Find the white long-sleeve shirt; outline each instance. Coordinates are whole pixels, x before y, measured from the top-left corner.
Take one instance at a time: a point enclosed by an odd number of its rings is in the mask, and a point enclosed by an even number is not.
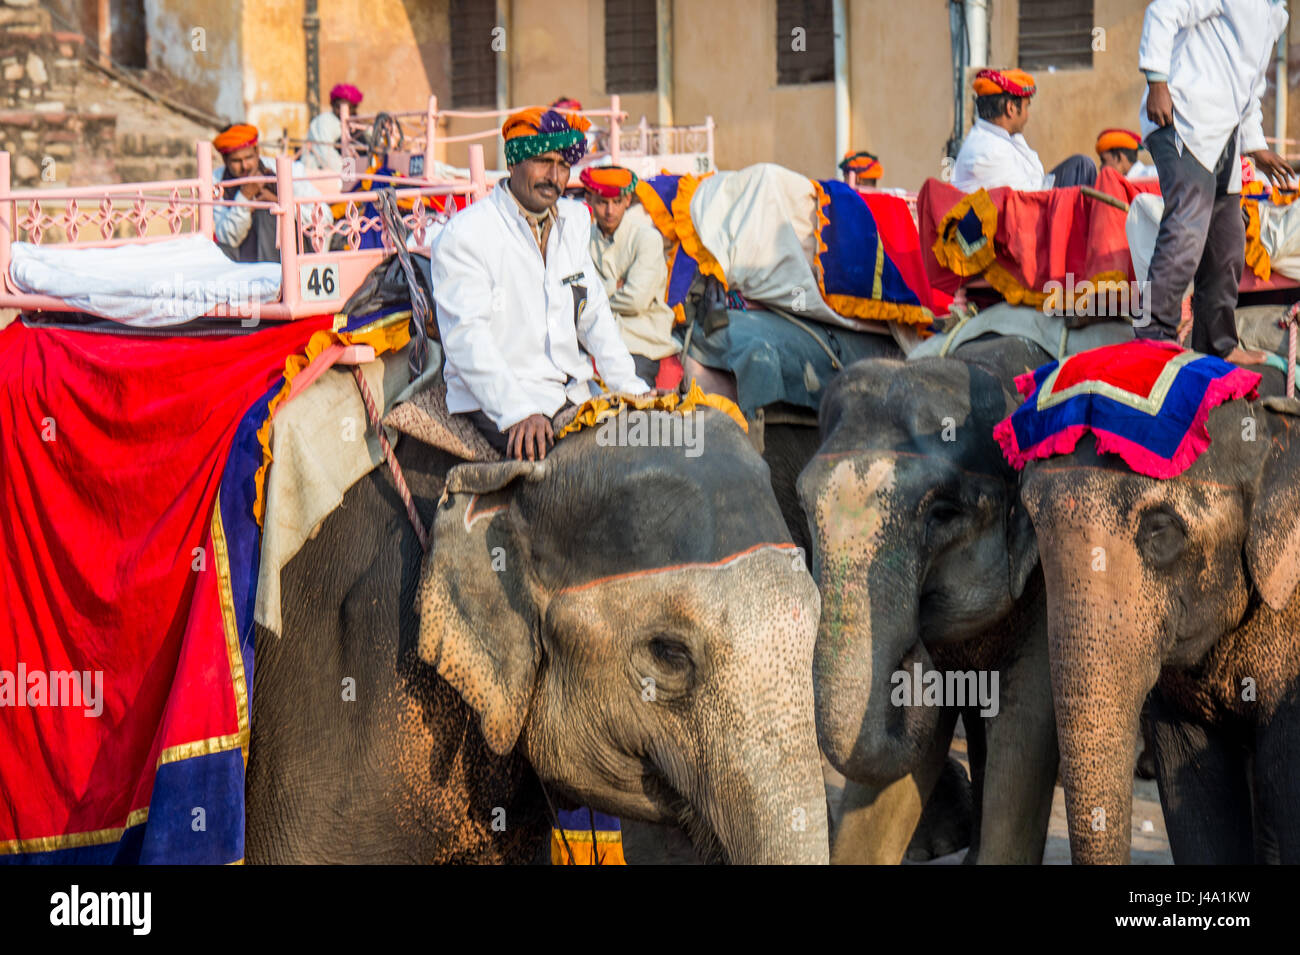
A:
[[[455,413],[482,410],[502,431],[534,414],[552,415],[569,400],[579,404],[597,393],[589,354],[593,359],[609,390],[642,394],[650,389],[636,374],[633,360],[621,337],[603,283],[589,256],[590,214],[584,204],[568,199],[557,200],[555,223],[547,235],[546,260],[505,179],[485,198],[453,216],[433,242],[432,275],[438,324],[444,353],[448,411]],[[585,291],[585,307],[576,306],[575,288]]]
[[[216,241],[237,248],[246,238],[252,222],[252,209],[246,204],[250,201],[237,191],[233,199],[235,206],[214,206],[214,232]],[[322,195],[310,181],[294,178],[293,183],[293,195],[300,197]],[[304,229],[310,225],[313,206],[308,204],[299,207],[299,217]],[[307,171],[300,161],[294,161],[293,166],[293,176],[304,175]],[[215,172],[215,180],[220,181],[226,179],[226,170],[223,166]]]
[[[1004,186],[1026,191],[1036,191],[1050,187],[1039,157],[1021,134],[1012,135],[1002,128],[985,120],[977,118],[962,145],[955,163],[953,185],[964,192],[970,193],[982,188],[989,190]]]
[[[1139,67],[1150,79],[1166,77],[1173,105],[1174,125],[1180,152],[1185,147],[1207,170],[1213,170],[1234,129],[1238,131],[1229,192],[1241,191],[1240,154],[1266,148],[1260,102],[1266,87],[1266,72],[1278,38],[1288,22],[1285,4],[1261,0],[1155,0],[1147,7],[1139,50]],[[1147,93],[1143,94],[1139,116],[1144,139],[1158,128],[1147,116]]]

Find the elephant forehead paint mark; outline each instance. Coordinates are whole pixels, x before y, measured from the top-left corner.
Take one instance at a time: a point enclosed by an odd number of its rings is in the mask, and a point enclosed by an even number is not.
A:
[[[465,511],[463,520],[465,532],[469,532],[477,521],[483,518],[489,517],[501,511],[506,509],[506,505],[498,505],[494,507],[479,507],[480,498],[479,494],[472,494]]]
[[[883,518],[878,506],[880,498],[891,493],[895,487],[895,461],[882,457],[871,461],[862,475],[862,462],[851,460],[841,461],[831,468],[817,497],[817,517],[818,531],[825,536],[847,531],[855,539],[867,541],[875,536],[883,525]]]

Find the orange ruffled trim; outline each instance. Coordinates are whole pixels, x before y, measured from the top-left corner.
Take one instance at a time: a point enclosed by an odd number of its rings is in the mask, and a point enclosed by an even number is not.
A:
[[[1245,263],[1261,281],[1269,281],[1271,274],[1271,258],[1261,239],[1261,226],[1258,200],[1242,195],[1241,204],[1247,219],[1245,231],[1246,236]]]
[[[635,189],[636,196],[656,227],[667,241],[672,242],[678,241],[675,223],[671,212],[664,204],[658,193],[644,180],[639,180]]]
[[[702,177],[697,177],[692,174],[682,175],[677,192],[672,204],[672,213],[677,237],[686,251],[697,263],[702,274],[715,276],[727,289],[727,279],[720,264],[704,245],[694,227],[690,213],[691,199],[700,182],[714,174],[709,173]]]
[[[817,252],[815,256],[815,270],[819,289],[824,300],[830,308],[843,317],[868,320],[895,321],[905,324],[921,324],[928,325],[934,321],[933,313],[923,306],[888,302],[880,299],[828,293],[825,286],[821,255],[829,250],[823,238],[823,228],[831,224],[825,210],[831,199],[817,180],[812,180],[816,195],[817,224],[815,231],[817,242]]]
[[[271,442],[272,421],[281,404],[287,399],[293,380],[323,352],[332,345],[371,345],[378,356],[388,351],[399,350],[409,342],[409,311],[391,315],[378,322],[350,332],[317,331],[310,337],[303,353],[289,356],[286,360],[282,387],[269,403],[267,416],[256,434],[262,450],[262,462],[255,475],[255,500],[253,506],[253,514],[259,527],[263,526],[265,511],[265,479],[272,461]]]
[[[997,209],[986,191],[982,188],[965,197],[950,209],[939,223],[937,234],[932,250],[939,264],[960,276],[967,277],[978,274],[995,263],[996,256],[993,239],[997,229],[998,219]],[[986,240],[980,248],[968,254],[962,247],[955,225],[970,211],[974,210],[981,224],[983,234]]]
[[[747,434],[748,428],[746,420],[736,404],[724,396],[704,393],[692,378],[690,389],[684,398],[676,393],[664,395],[628,395],[620,393],[608,393],[588,399],[579,409],[574,419],[559,432],[557,440],[582,429],[596,426],[608,418],[617,415],[625,410],[644,410],[686,413],[704,407],[711,407],[728,414]]]

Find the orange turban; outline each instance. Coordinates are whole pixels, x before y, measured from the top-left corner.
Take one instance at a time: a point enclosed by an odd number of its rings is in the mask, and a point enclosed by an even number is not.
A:
[[[630,169],[614,166],[589,167],[582,170],[579,179],[586,188],[606,198],[614,198],[626,195],[636,188],[638,178]]]
[[[575,113],[563,113],[546,107],[532,107],[515,113],[508,117],[502,128],[502,135],[506,142],[506,158],[508,166],[549,151],[559,151],[570,165],[575,164],[586,151],[585,133],[591,124],[587,119]]]
[[[1137,150],[1141,148],[1141,139],[1138,134],[1126,129],[1112,128],[1103,131],[1098,138],[1096,145],[1096,151],[1099,155],[1104,152],[1118,149]]]
[[[220,154],[224,156],[236,150],[252,145],[256,145],[258,141],[258,131],[255,126],[247,124],[237,124],[228,127],[220,132],[213,140],[213,144]]]
[[[880,179],[883,173],[883,169],[877,157],[866,151],[850,151],[839,164],[840,170],[846,174],[853,171],[859,179]]]
[[[978,96],[995,95],[1006,93],[1019,97],[1030,97],[1035,94],[1036,88],[1033,76],[1019,69],[1001,71],[989,69],[984,69],[978,72],[973,82],[974,91]]]

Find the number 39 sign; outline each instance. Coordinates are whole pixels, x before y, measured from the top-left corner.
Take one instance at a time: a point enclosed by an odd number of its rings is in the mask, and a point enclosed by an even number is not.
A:
[[[337,299],[340,294],[339,267],[337,263],[325,263],[300,266],[300,293],[302,301],[323,301]]]

